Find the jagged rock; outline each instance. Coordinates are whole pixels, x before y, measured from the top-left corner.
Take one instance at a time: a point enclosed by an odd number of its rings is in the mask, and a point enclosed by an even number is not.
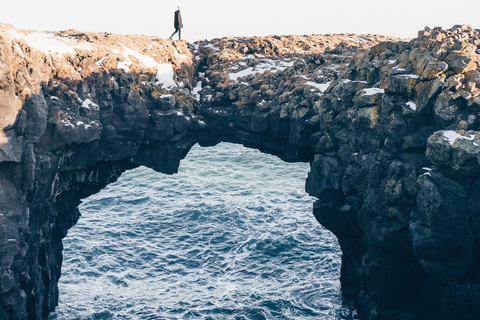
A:
[[[216,39],[189,44],[149,37],[86,33],[73,30],[35,35],[57,41],[57,52],[35,47],[31,33],[0,24],[0,250],[0,319],[43,319],[58,302],[57,286],[61,265],[62,239],[79,218],[79,200],[99,191],[126,170],[143,165],[165,173],[176,173],[180,162],[196,142],[207,147],[223,141],[241,143],[278,156],[287,161],[309,161],[312,167],[306,182],[306,190],[318,199],[313,206],[317,220],[337,235],[343,253],[341,282],[345,300],[352,302],[366,319],[476,319],[480,311],[480,206],[479,197],[480,109],[479,31],[461,25],[448,30],[427,28],[411,41],[372,35],[284,36]]]
[[[443,130],[436,132],[428,138],[427,156],[432,163],[439,168],[447,168],[455,171],[467,176],[473,176],[480,173],[480,133],[477,131],[469,131],[465,132],[461,131],[446,131]]]
[[[419,178],[420,187],[417,194],[416,205],[416,210],[413,210],[410,223],[410,230],[412,234],[413,247],[415,254],[420,260],[421,265],[426,272],[440,279],[457,279],[462,277],[470,270],[475,256],[476,244],[472,231],[469,225],[469,215],[467,210],[466,201],[468,194],[468,180],[459,181],[452,177],[446,177],[434,170],[429,170]]]

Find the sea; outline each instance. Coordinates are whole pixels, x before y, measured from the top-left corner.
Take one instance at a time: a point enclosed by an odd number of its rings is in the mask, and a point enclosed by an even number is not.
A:
[[[178,174],[167,175],[142,167],[125,172],[116,182],[109,185],[100,192],[84,200],[80,207],[82,216],[64,240],[64,258],[59,286],[59,304],[48,320],[159,319],[316,319],[349,320],[355,317],[354,312],[342,304],[339,278],[340,274],[341,252],[335,236],[316,221],[312,213],[314,199],[305,192],[305,182],[309,169],[308,163],[286,163],[274,156],[233,144],[223,143],[213,147],[194,147],[181,163]]]

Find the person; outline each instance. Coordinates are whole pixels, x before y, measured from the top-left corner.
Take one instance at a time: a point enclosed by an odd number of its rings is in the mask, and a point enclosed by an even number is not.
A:
[[[181,28],[183,28],[182,18],[181,15],[180,10],[181,12],[179,5],[177,11],[175,11],[174,18],[174,26],[175,30],[169,38],[170,41],[174,35],[178,32],[179,40],[181,40]]]

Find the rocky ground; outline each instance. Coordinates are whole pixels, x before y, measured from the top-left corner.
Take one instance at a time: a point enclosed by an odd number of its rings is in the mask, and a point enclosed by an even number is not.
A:
[[[163,173],[175,173],[180,161],[194,144],[211,145],[227,140],[277,155],[286,161],[308,161],[312,166],[305,188],[316,198],[313,211],[318,221],[336,234],[342,248],[342,289],[346,300],[354,304],[366,319],[476,319],[480,309],[480,204],[478,200],[480,163],[480,72],[480,32],[463,25],[447,30],[425,28],[415,39],[406,40],[370,35],[280,36],[245,38],[225,38],[191,44],[143,36],[124,36],[73,31],[46,33],[17,30],[7,25],[0,25],[0,258],[0,319],[44,319],[57,304],[63,237],[80,216],[77,206],[83,198],[100,190],[126,170],[143,164]]]

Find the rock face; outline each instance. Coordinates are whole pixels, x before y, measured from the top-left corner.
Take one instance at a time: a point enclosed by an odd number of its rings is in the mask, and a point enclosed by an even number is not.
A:
[[[345,300],[354,304],[365,319],[477,319],[480,311],[480,89],[480,32],[463,25],[448,30],[426,29],[411,41],[370,35],[282,36],[255,38],[224,38],[190,44],[147,37],[75,32],[41,33],[16,30],[4,24],[0,27],[0,319],[45,319],[58,303],[58,283],[62,260],[62,239],[79,218],[78,203],[117,179],[123,171],[143,165],[165,173],[175,173],[180,162],[194,144],[213,145],[223,141],[239,143],[279,156],[286,161],[307,161],[312,164],[305,189],[317,199],[313,212],[318,221],[337,235],[343,252],[341,280]]]

